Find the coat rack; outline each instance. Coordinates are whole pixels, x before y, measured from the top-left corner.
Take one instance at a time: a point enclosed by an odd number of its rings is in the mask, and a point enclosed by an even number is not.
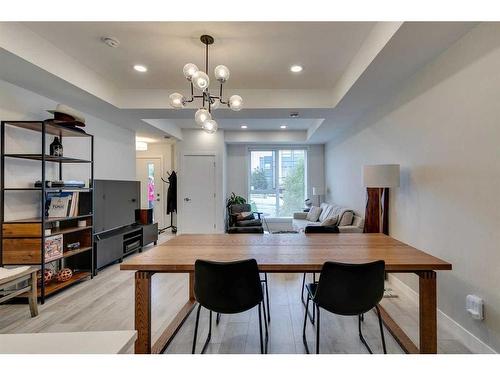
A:
[[[161,180],[169,186],[167,194],[167,201],[171,194],[175,194],[175,196],[172,198],[176,200],[176,191],[177,187],[176,185],[177,183],[176,179],[177,179],[175,171],[171,171],[173,173],[167,172],[168,178],[169,180],[174,174],[175,183],[175,187],[171,187],[170,181],[166,180],[162,177],[161,176]],[[173,212],[177,212],[177,208],[175,204],[175,208],[172,211],[168,212],[168,201],[167,203],[167,214],[170,214],[170,217],[171,221],[169,226],[159,229],[159,234],[163,233],[165,231],[170,228],[172,229],[172,233],[176,233],[177,231],[177,226],[173,225]]]

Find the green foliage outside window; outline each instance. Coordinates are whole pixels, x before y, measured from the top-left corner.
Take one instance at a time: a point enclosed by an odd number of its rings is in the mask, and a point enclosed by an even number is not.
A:
[[[305,176],[304,160],[298,160],[294,169],[286,177],[283,182],[283,191],[282,195],[283,203],[279,210],[279,216],[284,217],[288,217],[293,216],[293,213],[300,209],[303,205],[305,193],[305,186],[304,182],[305,180],[304,176]]]

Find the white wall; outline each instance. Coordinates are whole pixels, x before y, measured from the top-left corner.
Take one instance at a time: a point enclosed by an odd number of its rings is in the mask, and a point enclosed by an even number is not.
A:
[[[178,178],[178,213],[177,218],[179,225],[179,232],[182,232],[182,228],[185,222],[194,218],[184,217],[182,208],[184,195],[183,178],[183,157],[187,154],[200,154],[205,153],[211,155],[215,155],[216,165],[216,170],[215,174],[216,180],[216,195],[217,199],[216,206],[216,232],[223,233],[225,230],[224,218],[225,214],[225,178],[224,173],[225,169],[225,154],[224,131],[220,130],[213,134],[208,134],[200,129],[182,129],[183,140],[176,142]]]
[[[94,178],[99,179],[112,179],[135,180],[135,134],[131,131],[85,114],[86,122],[86,131],[94,136]],[[0,80],[0,120],[43,120],[51,117],[46,109],[54,109],[57,103],[48,98],[39,95],[6,82]],[[40,162],[35,162],[16,160],[6,160],[6,186],[17,187],[30,186],[35,180],[40,179]],[[40,153],[41,141],[39,133],[8,128],[6,132],[6,152],[27,152]],[[31,214],[37,216],[37,211],[34,204],[39,201],[34,194],[18,193],[7,193],[14,195],[6,200],[6,217],[12,219],[21,218]],[[63,143],[65,156],[88,158],[89,145],[77,140],[64,139]],[[88,166],[64,166],[63,173],[63,178],[75,178],[90,177]],[[55,168],[48,168],[48,177],[56,178]],[[52,143],[52,137],[47,137],[47,144]]]
[[[326,148],[326,178],[329,191],[329,198],[340,204],[350,206],[363,214],[365,203],[365,193],[361,183],[361,169],[363,164],[386,163],[400,163],[402,168],[401,187],[391,192],[390,235],[452,263],[453,271],[438,272],[438,299],[439,309],[484,343],[500,352],[500,250],[500,200],[498,195],[500,184],[500,73],[500,23],[479,25],[410,80],[404,89],[389,103],[368,116],[340,139],[330,142]],[[482,322],[471,319],[465,311],[465,298],[467,294],[476,294],[484,298],[486,319]],[[416,276],[398,276],[410,286],[416,290]]]

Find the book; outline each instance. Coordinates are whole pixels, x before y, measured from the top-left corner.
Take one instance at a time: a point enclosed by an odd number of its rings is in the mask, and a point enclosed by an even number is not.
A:
[[[54,193],[48,193],[46,197],[46,216],[51,217],[65,217],[70,216],[71,210],[71,203],[73,199],[73,192],[56,192]]]
[[[68,216],[78,216],[78,208],[79,196],[79,192],[75,192],[73,193],[72,194],[71,205],[70,210]]]

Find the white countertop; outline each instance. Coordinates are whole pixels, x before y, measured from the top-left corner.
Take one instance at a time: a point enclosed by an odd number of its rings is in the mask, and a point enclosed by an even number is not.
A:
[[[137,331],[129,330],[131,331],[102,331],[80,332],[42,333],[14,334],[0,334],[0,354],[116,354],[125,353],[134,344],[137,337]]]

